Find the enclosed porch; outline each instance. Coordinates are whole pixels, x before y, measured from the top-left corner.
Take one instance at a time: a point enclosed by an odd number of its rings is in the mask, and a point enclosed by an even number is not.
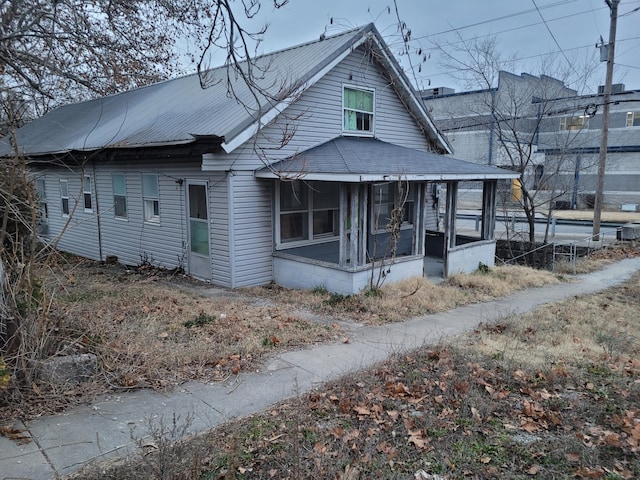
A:
[[[470,164],[438,155],[409,149],[370,139],[341,137],[269,168],[255,173],[258,178],[272,178],[275,183],[273,204],[274,226],[273,277],[276,283],[287,287],[312,289],[318,287],[342,294],[353,294],[369,288],[415,276],[436,275],[443,277],[455,272],[476,270],[480,262],[493,266],[495,250],[494,240],[496,177],[504,172],[495,168]],[[483,185],[482,233],[480,239],[464,239],[455,233],[458,182],[465,179],[480,180]],[[457,172],[476,167],[483,171]]]

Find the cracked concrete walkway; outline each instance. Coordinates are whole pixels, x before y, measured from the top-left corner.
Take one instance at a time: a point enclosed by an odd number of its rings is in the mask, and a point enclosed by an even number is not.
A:
[[[348,344],[338,343],[324,344],[304,350],[286,352],[269,358],[258,371],[241,375],[224,383],[189,382],[170,392],[143,390],[101,397],[89,405],[73,408],[63,414],[34,419],[18,427],[27,429],[34,441],[26,445],[19,445],[4,437],[0,437],[0,479],[51,479],[75,472],[87,463],[125,455],[137,448],[131,434],[132,428],[136,439],[147,435],[149,422],[170,421],[173,414],[194,417],[189,432],[201,432],[215,427],[228,420],[258,412],[277,402],[308,391],[322,383],[370,366],[395,354],[417,348],[472,329],[481,323],[528,311],[538,306],[578,295],[590,294],[624,282],[640,269],[640,257],[617,262],[600,271],[580,276],[568,283],[526,290],[495,301],[470,305],[445,312],[417,317],[403,322],[377,326],[353,325]]]

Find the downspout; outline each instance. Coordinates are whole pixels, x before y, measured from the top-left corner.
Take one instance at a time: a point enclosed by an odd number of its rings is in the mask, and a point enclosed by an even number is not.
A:
[[[234,200],[233,170],[226,171],[227,177],[227,198],[228,204],[227,208],[228,216],[228,224],[229,232],[228,230],[229,268],[229,272],[230,288],[236,288],[235,251],[235,212],[234,208],[235,198]]]
[[[96,205],[95,210],[96,214],[97,228],[98,239],[99,257],[100,261],[104,261],[102,243],[101,224],[99,206],[98,188],[98,184],[96,180],[96,171],[95,158],[93,158],[92,161],[93,181],[95,194],[95,201]]]

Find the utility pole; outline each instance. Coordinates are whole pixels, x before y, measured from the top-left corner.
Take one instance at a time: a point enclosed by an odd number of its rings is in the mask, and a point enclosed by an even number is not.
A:
[[[613,77],[614,58],[614,54],[617,20],[617,13],[620,0],[605,0],[610,9],[610,23],[609,42],[607,46],[608,51],[606,75],[605,87],[604,88],[602,134],[599,155],[597,185],[594,206],[593,233],[593,238],[596,242],[600,240],[600,228],[603,199],[605,170],[608,141],[610,101]]]

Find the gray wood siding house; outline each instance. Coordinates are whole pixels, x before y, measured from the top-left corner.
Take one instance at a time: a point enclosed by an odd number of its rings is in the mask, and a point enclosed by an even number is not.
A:
[[[96,100],[60,107],[17,131],[15,146],[3,141],[0,151],[5,157],[16,152],[26,157],[46,207],[39,235],[60,249],[103,262],[109,255],[130,266],[146,262],[162,267],[184,269],[187,273],[217,285],[234,288],[276,282],[285,286],[307,288],[322,285],[332,291],[351,294],[365,288],[378,267],[392,280],[425,273],[428,233],[440,239],[435,254],[444,260],[444,273],[475,270],[480,262],[492,265],[494,257],[495,192],[498,179],[515,178],[511,172],[444,157],[452,152],[445,138],[438,132],[421,101],[373,25],[367,26],[260,57],[256,61],[269,66],[263,80],[264,89],[272,89],[273,97],[261,97],[260,106],[251,104],[251,92],[239,80],[233,89],[245,106],[228,96],[224,80],[202,90],[198,76],[183,77]],[[458,181],[481,181],[484,186],[483,230],[480,240],[472,243],[460,242],[455,233],[456,190]],[[429,206],[433,186],[446,183],[447,197],[444,228],[436,230],[438,212]],[[210,76],[226,78],[225,68],[210,71]],[[395,230],[387,228],[395,214]],[[392,256],[385,248],[393,243]]]

